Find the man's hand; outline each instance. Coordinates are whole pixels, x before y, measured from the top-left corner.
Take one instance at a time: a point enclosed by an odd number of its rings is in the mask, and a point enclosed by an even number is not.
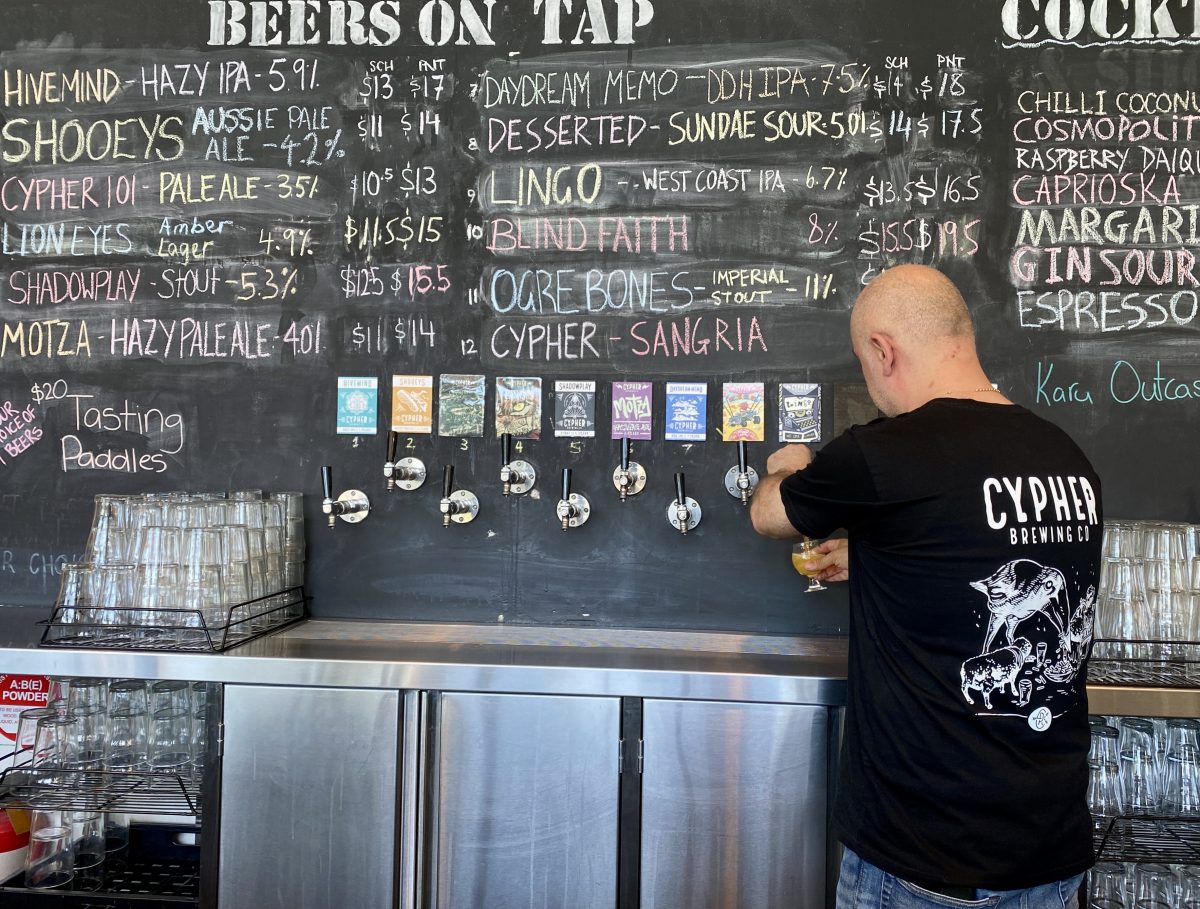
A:
[[[806,566],[820,570],[819,580],[824,581],[837,582],[846,581],[849,576],[848,561],[849,553],[847,539],[832,539],[821,542],[814,551],[821,554],[806,561]]]
[[[768,457],[767,464],[767,474],[785,473],[790,474],[807,467],[813,458],[812,450],[806,445],[802,444],[789,444],[777,450]]]

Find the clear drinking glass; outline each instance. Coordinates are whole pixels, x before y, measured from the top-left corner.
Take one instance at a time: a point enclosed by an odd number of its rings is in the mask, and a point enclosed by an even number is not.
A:
[[[154,683],[151,689],[151,704],[149,758],[151,769],[167,769],[185,766],[192,758],[192,712],[189,683],[181,681],[165,680]]]
[[[92,565],[84,563],[71,563],[63,565],[60,575],[60,588],[55,604],[57,621],[67,625],[79,625],[77,631],[72,631],[72,636],[87,640],[97,634],[96,622],[92,613],[90,592]]]
[[[106,705],[107,693],[105,680],[97,678],[81,677],[73,679],[69,692],[68,702],[69,710],[77,714],[89,712],[104,712]]]
[[[38,720],[32,762],[32,766],[48,770],[71,770],[75,768],[78,745],[77,729],[78,725],[75,717],[70,714],[64,717],[52,716]]]
[[[74,876],[74,858],[71,826],[64,816],[64,812],[56,810],[45,811],[35,810],[31,814],[30,839],[25,866],[25,885],[32,889],[47,889],[61,887],[70,882]]]
[[[1143,552],[1143,542],[1140,522],[1124,521],[1111,521],[1105,523],[1102,547],[1104,558],[1130,558],[1141,557]]]
[[[1141,718],[1124,718],[1120,735],[1122,786],[1125,809],[1136,814],[1154,813],[1158,808],[1160,801],[1159,783],[1153,727],[1149,721]]]
[[[34,747],[36,740],[37,724],[41,719],[59,716],[55,707],[43,707],[25,710],[20,712],[14,741],[14,750],[18,752],[28,751]],[[18,764],[27,760],[32,756],[28,754],[18,757]]]
[[[59,714],[63,716],[67,711],[67,707],[71,678],[60,676],[48,676],[49,686],[47,706],[58,710]]]
[[[1144,557],[1151,559],[1176,560],[1185,561],[1187,557],[1186,525],[1164,522],[1156,522],[1147,525],[1142,533]]]
[[[222,559],[221,542],[221,534],[218,529],[201,527],[190,529],[185,533],[184,542],[183,562],[189,569],[220,566]]]
[[[820,581],[816,575],[809,573],[805,566],[807,560],[817,555],[816,551],[819,541],[813,540],[807,537],[802,537],[800,541],[794,544],[792,548],[792,565],[797,572],[810,580],[805,592],[814,592],[828,589]]]
[[[195,569],[189,567],[182,605],[184,609],[189,610],[188,618],[192,619],[191,612],[196,612],[203,618],[204,624],[210,632],[222,625],[225,620],[225,611],[222,607],[221,575],[219,567],[214,565]]]
[[[129,821],[127,815],[118,813],[105,812],[104,818],[105,849],[108,854],[121,851],[127,847],[129,842]]]
[[[1088,760],[1090,769],[1088,796],[1089,807],[1094,817],[1109,818],[1121,816],[1124,803],[1117,743],[1118,731],[1109,725],[1091,727],[1091,747]]]
[[[1135,867],[1134,878],[1134,906],[1138,909],[1171,909],[1174,891],[1174,874],[1167,865],[1154,863],[1155,864],[1139,864]]]
[[[1179,884],[1179,896],[1178,905],[1187,909],[1194,907],[1200,907],[1200,869],[1195,866],[1185,865],[1180,869]]]
[[[1163,777],[1163,811],[1169,814],[1183,816],[1200,816],[1200,724],[1196,720],[1179,718],[1168,721],[1167,747]]]
[[[106,767],[116,770],[136,770],[146,766],[148,759],[148,712],[146,686],[141,680],[116,680],[109,685],[108,738],[106,757]]]
[[[133,608],[135,600],[137,569],[133,564],[112,564],[104,566],[99,566],[94,569],[92,585],[94,606],[97,620],[101,625],[119,626],[125,629],[133,623]]]
[[[235,500],[232,505],[233,523],[244,525],[248,528],[261,530],[266,525],[267,515],[266,503],[261,500]]]
[[[1088,907],[1118,907],[1122,909],[1125,905],[1125,886],[1126,877],[1124,865],[1118,862],[1099,862],[1091,869],[1088,890]]]
[[[98,866],[104,861],[105,853],[104,825],[102,814],[93,810],[67,811],[67,819],[71,826],[75,870]]]
[[[250,557],[250,547],[246,524],[225,524],[219,528],[222,538],[222,564],[248,561]]]
[[[179,528],[157,525],[152,525],[138,529],[135,535],[134,551],[140,564],[149,566],[167,564],[177,565],[181,562],[183,533]]]
[[[222,566],[221,574],[222,594],[222,604],[225,614],[232,616],[228,633],[230,637],[245,637],[250,631],[247,608],[240,606],[251,599],[250,563],[245,561],[240,562],[229,562]]]

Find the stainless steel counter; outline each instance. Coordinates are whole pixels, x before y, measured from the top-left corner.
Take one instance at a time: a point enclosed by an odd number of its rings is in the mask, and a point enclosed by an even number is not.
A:
[[[0,625],[0,672],[146,678],[178,678],[199,681],[296,686],[612,696],[841,706],[845,702],[846,639],[841,637],[798,637],[563,627],[493,626],[312,620],[219,655],[37,649],[36,617],[12,616],[33,610],[0,610],[9,614]],[[1175,716],[1200,716],[1200,690],[1097,686],[1088,687],[1093,713]]]
[[[147,678],[173,678],[231,683],[335,687],[618,696],[837,705],[845,701],[846,639],[835,637],[791,638],[743,635],[587,629],[420,624],[313,620],[219,655],[37,649],[32,632],[28,641],[16,640],[0,650],[0,672]]]

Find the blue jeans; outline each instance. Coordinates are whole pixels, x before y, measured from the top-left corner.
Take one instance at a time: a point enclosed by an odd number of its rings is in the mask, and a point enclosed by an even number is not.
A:
[[[843,855],[837,892],[836,909],[969,909],[974,906],[995,909],[1078,909],[1078,892],[1083,879],[1082,874],[1058,882],[1027,889],[1002,891],[978,889],[975,900],[959,899],[932,892],[887,873],[864,860],[847,848]]]

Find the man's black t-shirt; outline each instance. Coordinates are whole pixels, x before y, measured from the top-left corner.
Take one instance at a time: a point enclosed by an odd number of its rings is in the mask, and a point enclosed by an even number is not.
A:
[[[913,883],[1018,890],[1081,873],[1094,862],[1087,799],[1089,733],[1085,684],[1097,590],[1102,528],[1099,480],[1087,459],[1065,433],[1022,407],[940,397],[907,414],[852,428],[817,453],[809,467],[786,479],[780,488],[786,513],[797,531],[821,539],[844,527],[850,538],[850,656],[848,702],[836,825],[841,840],[870,863]]]

